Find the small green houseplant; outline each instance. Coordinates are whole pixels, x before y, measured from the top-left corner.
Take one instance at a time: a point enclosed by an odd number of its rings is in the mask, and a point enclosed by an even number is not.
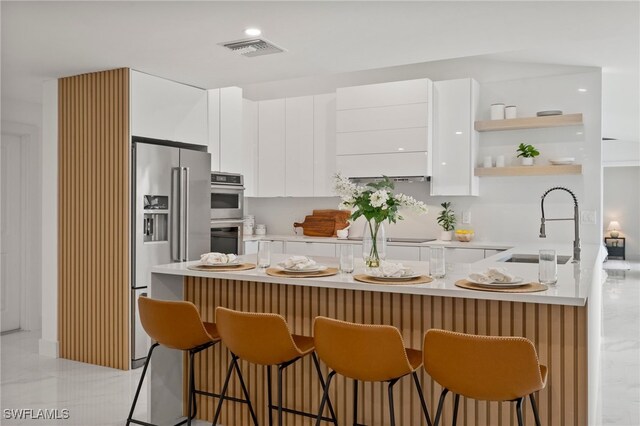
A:
[[[455,227],[456,219],[454,211],[451,208],[451,202],[445,202],[440,205],[444,208],[443,209],[437,218],[437,223],[443,228],[443,232],[441,233],[440,240],[447,241],[451,241]]]
[[[533,165],[534,161],[534,158],[540,155],[540,152],[533,146],[529,144],[520,143],[517,150],[518,153],[517,157],[521,158],[522,165],[527,166]]]

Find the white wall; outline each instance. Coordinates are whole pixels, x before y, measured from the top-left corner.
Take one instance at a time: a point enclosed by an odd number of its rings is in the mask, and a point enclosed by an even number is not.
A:
[[[627,259],[640,260],[640,167],[605,167],[604,172],[604,180],[603,205],[604,212],[603,229],[603,235],[609,236],[606,229],[610,221],[617,220],[621,226],[620,236],[626,237],[626,253]]]
[[[564,176],[480,178],[480,197],[430,197],[428,183],[396,183],[396,190],[413,196],[431,206],[429,214],[421,217],[406,215],[406,220],[387,227],[388,235],[396,237],[438,237],[440,230],[435,221],[442,201],[452,201],[459,218],[459,228],[474,228],[477,240],[503,242],[529,242],[538,239],[540,219],[540,197],[548,189],[555,186],[565,186],[575,191],[582,210],[594,211],[597,223],[580,225],[582,242],[596,244],[601,242],[601,139],[600,85],[601,73],[588,68],[588,72],[485,83],[481,85],[482,115],[488,115],[489,104],[499,101],[518,105],[520,116],[529,116],[542,109],[560,109],[568,113],[583,112],[585,126],[485,133],[481,136],[479,156],[504,154],[511,162],[515,157],[515,149],[519,142],[532,143],[541,150],[540,164],[546,164],[549,157],[558,156],[573,156],[583,165],[584,175]],[[256,223],[266,223],[269,233],[293,234],[292,222],[301,220],[315,208],[337,208],[338,198],[251,198],[248,204],[248,211],[256,216]],[[545,212],[547,217],[572,216],[573,210],[571,198],[565,192],[554,192],[547,197]],[[565,221],[547,225],[547,242],[565,243],[569,248],[573,239],[573,226]],[[460,220],[463,211],[471,212],[471,224],[463,225]],[[353,231],[358,234],[362,232],[362,225],[356,224]],[[588,88],[587,92],[578,92],[577,88]]]
[[[25,259],[29,264],[22,265],[24,284],[22,288],[21,327],[28,330],[36,330],[41,328],[41,269],[38,261],[41,257],[41,179],[41,130],[42,112],[39,104],[11,99],[1,98],[1,110],[2,132],[18,136],[23,144],[23,180],[12,184],[21,185],[26,195],[25,225],[23,236]]]

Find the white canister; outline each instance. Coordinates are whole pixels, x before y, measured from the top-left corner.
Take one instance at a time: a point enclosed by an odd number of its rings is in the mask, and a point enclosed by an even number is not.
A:
[[[245,236],[249,236],[253,235],[254,230],[253,226],[244,224],[246,225],[243,226],[243,233]]]
[[[504,155],[500,155],[496,157],[496,167],[505,167],[505,157]]]
[[[255,227],[255,216],[253,215],[247,215],[243,217],[243,219],[244,225],[247,226]]]
[[[495,103],[497,104],[492,104],[490,108],[491,120],[500,120],[505,118],[505,104],[501,103]]]
[[[505,118],[508,119],[513,119],[517,117],[517,108],[515,105],[505,106]]]
[[[266,235],[266,226],[263,224],[257,224],[255,227],[255,234],[258,235]]]
[[[483,167],[485,168],[489,168],[493,167],[492,158],[491,156],[485,156],[483,162]]]

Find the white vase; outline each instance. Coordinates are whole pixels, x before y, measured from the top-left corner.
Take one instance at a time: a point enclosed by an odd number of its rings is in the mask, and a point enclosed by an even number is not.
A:
[[[453,231],[442,231],[439,239],[442,241],[451,241],[453,236]]]
[[[524,166],[532,166],[534,163],[534,158],[532,157],[522,157],[521,160],[521,164]]]

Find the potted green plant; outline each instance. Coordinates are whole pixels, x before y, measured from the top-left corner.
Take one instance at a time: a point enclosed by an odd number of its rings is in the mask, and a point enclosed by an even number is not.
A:
[[[453,231],[455,227],[456,219],[454,211],[451,208],[451,202],[445,202],[440,205],[444,208],[443,209],[437,218],[437,223],[444,229],[440,236],[440,240],[445,241],[452,241]]]
[[[518,153],[517,157],[521,157],[521,164],[524,166],[531,166],[534,162],[534,158],[540,155],[540,152],[533,146],[529,144],[520,143],[517,150]]]

